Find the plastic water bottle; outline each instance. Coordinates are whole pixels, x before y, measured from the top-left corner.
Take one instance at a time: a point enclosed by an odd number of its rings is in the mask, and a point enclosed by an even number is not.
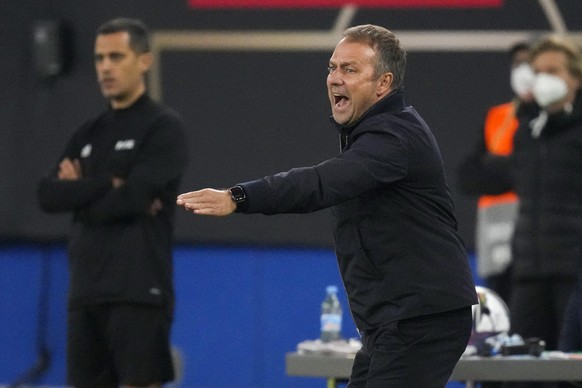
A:
[[[320,338],[322,342],[327,342],[341,339],[342,313],[342,308],[338,299],[337,294],[338,290],[337,286],[330,285],[326,289],[327,294],[321,306],[321,334]]]

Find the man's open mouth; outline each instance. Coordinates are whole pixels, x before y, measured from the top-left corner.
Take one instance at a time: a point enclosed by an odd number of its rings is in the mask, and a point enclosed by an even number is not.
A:
[[[349,100],[346,96],[334,93],[333,95],[334,99],[334,104],[336,107],[340,107],[345,105]]]

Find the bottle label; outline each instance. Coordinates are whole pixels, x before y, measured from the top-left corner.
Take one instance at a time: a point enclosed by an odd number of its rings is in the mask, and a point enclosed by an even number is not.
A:
[[[321,314],[321,332],[340,332],[341,330],[342,317],[338,314]]]

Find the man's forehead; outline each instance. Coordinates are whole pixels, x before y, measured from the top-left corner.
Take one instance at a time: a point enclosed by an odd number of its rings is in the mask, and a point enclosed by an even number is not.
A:
[[[532,61],[532,66],[535,68],[541,67],[544,68],[551,68],[568,67],[568,58],[566,54],[560,51],[552,50],[548,50],[538,54]]]
[[[128,32],[114,32],[116,33],[101,34],[96,37],[95,44],[95,50],[100,49],[109,51],[113,50],[120,51],[130,50],[130,40]]]
[[[374,56],[366,56],[350,54],[344,54],[340,53],[336,54],[335,51],[329,61],[332,63],[342,66],[353,65],[364,65],[372,63],[374,59]]]
[[[369,45],[363,42],[355,42],[343,40],[339,42],[331,56],[330,61],[349,64],[350,63],[364,63],[374,59],[376,54],[373,48]]]

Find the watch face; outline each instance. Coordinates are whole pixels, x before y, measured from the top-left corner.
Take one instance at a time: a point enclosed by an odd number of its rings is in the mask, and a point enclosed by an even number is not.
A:
[[[235,202],[240,203],[245,201],[246,197],[246,195],[243,189],[239,186],[236,186],[229,189],[232,197]]]

